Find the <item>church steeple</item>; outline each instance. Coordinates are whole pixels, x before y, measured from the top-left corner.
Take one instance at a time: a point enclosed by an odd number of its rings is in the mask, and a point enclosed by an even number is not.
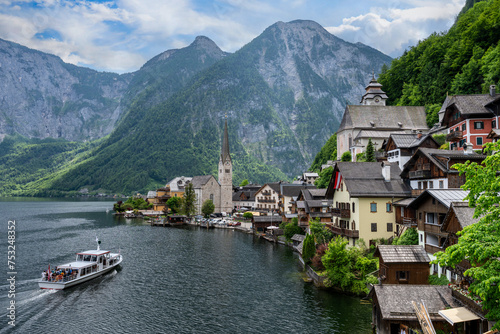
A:
[[[366,92],[363,96],[361,100],[361,104],[366,105],[386,105],[387,96],[385,92],[381,89],[382,85],[376,80],[374,73],[373,72],[372,77],[370,82],[366,88]]]
[[[228,129],[227,126],[227,113],[225,117],[225,122],[223,139],[221,153],[221,158],[220,156],[221,161],[226,162],[227,160],[231,161],[230,153],[229,148]]]
[[[231,212],[233,208],[232,199],[232,162],[230,154],[229,145],[228,132],[227,117],[227,113],[225,117],[224,133],[223,135],[221,153],[219,163],[219,168],[218,179],[220,186],[220,194],[221,212]]]

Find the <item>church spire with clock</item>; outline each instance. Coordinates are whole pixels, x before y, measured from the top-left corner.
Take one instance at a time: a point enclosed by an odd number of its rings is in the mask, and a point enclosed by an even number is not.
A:
[[[232,162],[229,149],[228,131],[227,124],[227,115],[226,115],[222,145],[218,171],[218,180],[221,187],[220,195],[221,197],[220,204],[221,202],[221,212],[231,213],[233,208],[232,199]]]

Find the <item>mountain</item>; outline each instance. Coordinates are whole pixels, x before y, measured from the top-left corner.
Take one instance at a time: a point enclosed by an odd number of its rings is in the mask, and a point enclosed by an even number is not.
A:
[[[314,21],[294,21],[287,23],[279,22],[271,26],[251,42],[233,54],[227,54],[219,61],[194,76],[186,86],[162,102],[152,104],[162,93],[165,78],[149,77],[154,83],[137,96],[130,105],[130,109],[110,136],[92,153],[90,158],[55,180],[51,186],[53,190],[103,189],[119,192],[143,191],[165,183],[168,179],[182,175],[216,174],[217,161],[220,153],[221,132],[224,116],[228,117],[230,146],[234,164],[234,183],[247,179],[258,182],[292,178],[306,169],[315,154],[337,128],[346,104],[358,102],[371,73],[390,61],[389,57],[367,46],[348,43],[332,35]],[[150,64],[162,64],[160,55],[152,60]],[[140,84],[131,83],[128,90],[133,92]]]
[[[424,105],[428,106],[427,122],[430,127],[438,121],[438,112],[447,94],[469,94],[486,93],[491,84],[500,84],[500,0],[477,1],[468,1],[462,12],[453,26],[445,33],[435,33],[408,50],[403,56],[393,60],[390,66],[384,68],[379,78],[384,90],[389,97],[388,104],[397,105]]]
[[[130,75],[121,75],[110,73],[101,73],[93,70],[64,63],[60,58],[0,39],[0,81],[2,85],[0,92],[0,139],[7,135],[19,134],[29,138],[62,138],[79,141],[96,139],[110,133],[113,129],[121,113],[119,101],[128,86]]]

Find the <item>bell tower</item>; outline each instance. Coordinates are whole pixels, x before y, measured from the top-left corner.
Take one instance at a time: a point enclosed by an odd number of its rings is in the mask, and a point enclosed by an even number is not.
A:
[[[363,96],[361,100],[361,105],[380,105],[385,106],[387,101],[388,97],[384,91],[382,91],[382,85],[376,80],[374,72],[372,78],[366,89],[365,87],[366,92]]]
[[[223,135],[221,152],[218,169],[218,180],[221,187],[220,195],[221,197],[220,204],[221,202],[221,212],[231,213],[233,208],[232,197],[232,162],[229,149],[228,131],[227,122],[227,113],[225,117],[224,133]]]

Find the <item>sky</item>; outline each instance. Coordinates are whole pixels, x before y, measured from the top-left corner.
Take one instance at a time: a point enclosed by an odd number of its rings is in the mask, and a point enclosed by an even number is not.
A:
[[[0,38],[58,56],[66,62],[103,71],[122,73],[137,71],[145,62],[163,51],[185,47],[193,42],[196,36],[202,35],[211,39],[224,51],[235,52],[260,34],[269,26],[279,21],[287,22],[299,19],[316,21],[332,34],[352,43],[360,42],[375,48],[392,57],[398,57],[407,49],[435,32],[448,31],[466,0],[269,0],[222,0],[216,1],[194,0],[124,0],[104,1],[22,0],[16,1],[0,0]]]

